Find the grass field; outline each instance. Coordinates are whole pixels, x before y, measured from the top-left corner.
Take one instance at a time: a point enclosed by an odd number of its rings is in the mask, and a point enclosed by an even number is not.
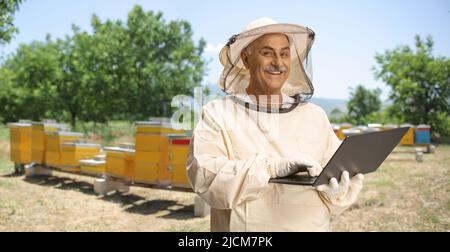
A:
[[[193,193],[178,192],[132,187],[130,193],[126,194],[117,193],[101,197],[93,195],[92,182],[93,178],[57,172],[54,177],[41,177],[25,180],[24,176],[13,175],[13,165],[9,160],[8,130],[4,127],[0,127],[0,231],[209,231],[209,217],[199,218],[193,216]],[[393,153],[377,172],[367,175],[364,188],[358,200],[353,206],[332,222],[332,230],[337,231],[450,231],[450,145],[437,146],[435,154],[425,154],[423,163],[415,162],[414,154],[402,153]],[[124,124],[109,132],[119,132],[106,141],[104,137],[100,142],[111,144],[132,140],[126,133],[128,125]],[[400,148],[397,150],[412,150],[412,148]]]

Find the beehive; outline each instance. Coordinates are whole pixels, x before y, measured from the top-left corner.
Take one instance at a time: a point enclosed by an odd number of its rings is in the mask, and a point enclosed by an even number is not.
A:
[[[31,123],[9,123],[8,126],[10,130],[10,158],[14,163],[19,164],[27,164],[31,162]]]
[[[410,127],[408,131],[405,134],[401,140],[400,144],[402,145],[411,146],[414,144],[414,126],[410,124],[404,124],[400,126],[403,127]]]
[[[176,135],[170,135],[170,147],[169,154],[170,160],[171,182],[172,186],[177,187],[189,188],[191,187],[188,180],[186,168],[186,164],[189,150],[190,137],[183,135],[184,136]]]
[[[31,134],[32,138],[31,149],[31,156],[32,154],[31,160],[36,163],[41,164],[45,164],[46,141],[46,137],[45,132],[54,132],[68,129],[68,126],[64,124],[47,123],[39,122],[33,122],[31,126]]]
[[[97,144],[81,143],[62,143],[61,146],[61,166],[64,170],[80,172],[81,171],[79,161],[83,159],[88,159],[100,154],[100,150],[101,146]]]
[[[352,128],[348,128],[350,129],[345,129],[341,132],[343,132],[344,137],[356,135],[361,134],[361,130],[360,129]]]
[[[105,147],[104,149],[106,153],[106,174],[109,176],[126,179],[128,180],[132,180],[134,176],[134,162],[135,150],[117,147]]]
[[[134,180],[137,182],[155,184],[157,183],[162,184],[168,184],[170,181],[170,174],[168,171],[169,159],[167,151],[163,152],[162,151],[156,152],[148,152],[140,151],[136,150],[135,155],[135,167]]]
[[[428,125],[422,124],[415,127],[415,131],[414,138],[415,144],[423,144],[425,145],[430,144],[431,140],[431,134],[430,129],[432,128]]]
[[[340,141],[341,140],[345,137],[344,136],[342,132],[341,127],[339,125],[333,124],[332,127],[334,132]]]
[[[169,145],[169,140],[166,134],[181,133],[185,131],[173,129],[166,119],[161,121],[141,122],[136,122],[136,127],[135,146],[136,150],[135,169],[135,175],[134,180],[138,182],[155,184],[156,183],[166,185],[170,184],[170,172],[168,171],[169,159],[168,155]]]
[[[61,144],[66,143],[74,142],[82,138],[83,134],[74,132],[64,132],[62,131],[58,132],[52,131],[50,132],[45,132],[46,145],[45,146],[45,164],[49,166],[57,167],[61,167]]]
[[[342,123],[341,122],[340,127],[343,131],[343,129],[348,129],[353,127],[353,125],[349,123]]]
[[[84,173],[92,175],[100,175],[105,174],[106,170],[106,161],[104,160],[96,160],[95,158],[93,159],[83,159],[79,161],[80,169],[82,173]]]

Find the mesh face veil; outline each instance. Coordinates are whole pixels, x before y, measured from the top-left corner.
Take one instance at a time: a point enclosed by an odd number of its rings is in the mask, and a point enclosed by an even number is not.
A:
[[[299,103],[308,101],[312,96],[314,92],[312,81],[312,65],[310,51],[314,41],[315,33],[309,28],[293,24],[282,24],[266,18],[251,22],[242,33],[232,36],[220,52],[220,60],[224,68],[221,75],[219,83],[221,89],[236,101],[249,107],[260,111],[264,110],[268,112],[287,112],[296,107]],[[248,96],[245,91],[249,84],[250,80],[250,72],[244,65],[241,55],[241,51],[245,49],[253,42],[262,36],[271,33],[280,33],[288,36],[291,59],[290,70],[288,78],[281,88],[282,98],[281,106],[270,106],[270,108],[265,107],[264,103],[258,102]]]

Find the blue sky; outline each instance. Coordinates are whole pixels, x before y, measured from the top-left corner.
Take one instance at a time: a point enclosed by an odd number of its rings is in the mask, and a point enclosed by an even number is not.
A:
[[[126,19],[127,14],[135,4],[139,4],[146,10],[163,11],[165,20],[182,19],[190,22],[194,31],[194,40],[204,38],[208,44],[204,57],[211,62],[203,84],[215,84],[222,69],[217,56],[221,46],[232,35],[240,32],[248,22],[261,17],[269,17],[278,21],[301,24],[312,28],[316,33],[316,41],[313,47],[314,83],[317,97],[348,99],[349,87],[362,84],[370,88],[380,87],[383,91],[383,97],[387,97],[388,89],[383,83],[375,80],[371,69],[375,64],[374,57],[376,53],[391,49],[398,45],[405,44],[413,46],[415,33],[423,36],[432,35],[435,41],[435,55],[450,56],[450,0],[368,0],[364,1],[350,0],[333,1],[329,0],[301,1],[232,0],[220,1],[193,0],[189,1],[173,0],[155,0],[149,1],[125,0],[26,0],[15,15],[15,23],[21,31],[10,44],[0,48],[0,55],[5,56],[14,51],[20,43],[28,43],[34,40],[43,40],[48,32],[55,38],[71,33],[71,23],[76,24],[85,30],[90,30],[90,18],[94,12],[102,19]]]

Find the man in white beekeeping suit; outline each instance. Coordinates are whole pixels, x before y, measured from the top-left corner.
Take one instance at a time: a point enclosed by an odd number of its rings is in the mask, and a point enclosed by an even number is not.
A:
[[[251,22],[242,33],[232,36],[220,53],[220,60],[224,67],[220,80],[220,88],[228,94],[222,99],[211,101],[203,107],[201,117],[193,133],[187,164],[188,177],[194,191],[211,206],[211,231],[329,231],[331,217],[340,213],[354,203],[362,187],[364,178],[361,173],[349,179],[348,172],[344,171],[339,182],[333,177],[328,184],[317,187],[272,183],[268,181],[272,178],[283,177],[301,172],[308,173],[309,176],[318,176],[324,166],[341,143],[334,133],[325,112],[319,107],[309,102],[313,92],[310,71],[310,50],[314,40],[314,32],[309,28],[292,24],[281,24],[267,18],[263,18]]]

